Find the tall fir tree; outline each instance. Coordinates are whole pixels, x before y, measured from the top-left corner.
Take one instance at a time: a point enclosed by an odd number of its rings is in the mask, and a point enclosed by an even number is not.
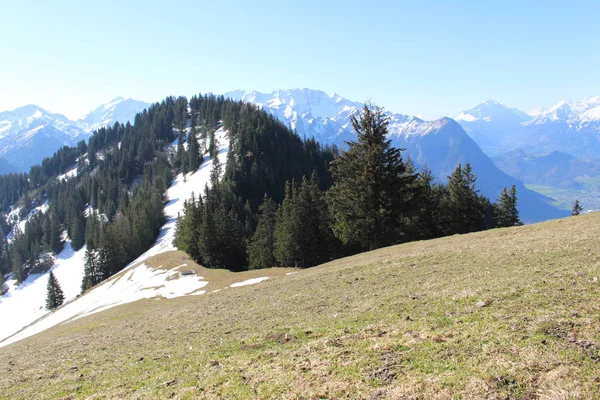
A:
[[[504,187],[497,201],[494,205],[495,227],[507,227],[511,226],[509,213],[510,203],[510,198],[506,187]]]
[[[203,161],[203,158],[201,154],[200,149],[196,135],[196,130],[192,128],[192,132],[188,140],[188,146],[187,155],[188,159],[187,164],[190,171],[193,172],[197,171]]]
[[[335,235],[345,243],[355,243],[366,249],[375,249],[379,247],[400,242],[409,228],[406,224],[407,218],[417,212],[416,201],[418,196],[417,174],[409,172],[402,158],[401,149],[394,148],[387,137],[389,120],[382,108],[365,105],[360,116],[352,118],[352,124],[357,136],[357,142],[347,142],[348,150],[337,157],[331,164],[331,171],[334,181],[328,196],[330,205]]]
[[[278,215],[275,233],[275,257],[282,266],[291,266],[310,267],[329,260],[332,254],[333,238],[328,219],[328,207],[323,194],[319,188],[316,175],[314,173],[309,181],[305,176],[298,188],[292,183],[288,184],[285,198]]]
[[[274,255],[275,245],[275,233],[277,218],[277,206],[266,194],[264,200],[259,209],[259,213],[258,224],[256,230],[252,236],[248,246],[248,265],[249,269],[269,268],[276,266],[276,260]]]
[[[511,226],[518,226],[523,225],[519,217],[519,213],[517,205],[518,205],[518,201],[516,191],[516,186],[512,184],[509,194],[509,204],[508,211],[509,219]]]
[[[463,167],[460,163],[449,178],[446,194],[442,200],[442,208],[443,216],[441,221],[445,228],[444,234],[451,235],[479,231],[485,229],[486,225],[487,203],[487,199],[479,195],[478,190],[475,184],[476,178],[469,163]]]
[[[50,272],[48,278],[47,290],[46,303],[46,310],[53,310],[62,305],[64,301],[64,295],[62,290],[60,286],[53,273],[54,272]]]

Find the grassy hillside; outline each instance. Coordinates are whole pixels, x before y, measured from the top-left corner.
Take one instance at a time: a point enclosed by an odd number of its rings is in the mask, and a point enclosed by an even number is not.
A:
[[[533,225],[495,230],[391,247],[343,259],[291,275],[282,274],[260,284],[170,300],[146,300],[121,306],[65,324],[0,350],[0,398],[357,398],[469,399],[600,398],[600,356],[600,213]],[[253,276],[270,275],[260,271],[252,271]],[[175,253],[175,265],[180,262],[181,253]]]

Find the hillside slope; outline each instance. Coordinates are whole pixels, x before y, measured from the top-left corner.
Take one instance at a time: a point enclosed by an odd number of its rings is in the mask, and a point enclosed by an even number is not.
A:
[[[155,296],[171,297],[191,293],[202,287],[205,281],[188,279],[184,281],[171,282],[171,287],[164,290],[155,289],[163,284],[166,279],[172,279],[170,274],[158,273],[142,263],[147,259],[163,252],[175,250],[173,243],[177,216],[183,209],[185,200],[191,197],[192,193],[200,193],[206,185],[210,185],[210,175],[214,160],[207,158],[197,171],[189,173],[185,176],[179,174],[166,192],[170,201],[165,206],[165,214],[168,219],[164,225],[154,245],[127,267],[136,271],[130,271],[126,285],[111,283],[99,285],[84,296],[74,299],[79,295],[83,276],[85,247],[74,253],[69,242],[63,252],[56,257],[54,271],[61,286],[65,290],[66,301],[74,300],[47,316],[48,312],[45,308],[46,286],[49,272],[31,275],[22,285],[17,286],[14,280],[9,281],[10,290],[0,298],[0,312],[5,318],[0,331],[0,347],[42,331],[59,323],[120,304]],[[229,139],[224,129],[220,129],[215,132],[219,163],[224,164],[229,150]],[[19,228],[24,231],[24,220]]]
[[[46,332],[0,349],[0,364],[8,367],[0,377],[0,394],[7,398],[169,398],[466,398],[599,398],[600,390],[597,384],[600,338],[598,330],[600,257],[600,214],[591,214],[567,219],[394,246],[340,260],[247,287],[161,301],[144,300],[117,307],[52,328]]]

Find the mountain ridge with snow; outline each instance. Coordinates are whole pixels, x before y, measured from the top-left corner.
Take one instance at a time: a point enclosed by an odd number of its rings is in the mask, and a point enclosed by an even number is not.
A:
[[[50,156],[63,146],[75,146],[79,141],[88,139],[92,132],[103,126],[111,125],[118,121],[124,123],[129,122],[134,123],[133,119],[137,113],[148,107],[149,103],[118,97],[88,113],[80,120],[74,121],[61,114],[50,112],[38,106],[30,104],[10,111],[0,112],[0,174],[14,172],[29,172],[31,166],[40,164],[43,159]]]
[[[495,156],[521,148],[533,153],[546,153],[554,151],[564,151],[575,156],[593,157],[600,154],[600,96],[593,96],[581,101],[561,101],[549,108],[540,107],[526,112],[505,106],[495,101],[496,109],[487,108],[489,101],[478,105],[471,109],[458,114],[454,117],[490,156]],[[502,109],[504,114],[497,113],[497,109]]]

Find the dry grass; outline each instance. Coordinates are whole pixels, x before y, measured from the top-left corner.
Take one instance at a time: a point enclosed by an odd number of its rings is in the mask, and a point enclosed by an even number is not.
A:
[[[600,282],[600,213],[543,223],[396,246],[343,259],[285,277],[283,270],[279,277],[257,285],[169,300],[147,300],[125,305],[62,325],[0,350],[0,398],[268,398],[519,399],[600,398]],[[272,276],[272,272],[252,271],[243,275],[204,269],[189,262],[183,253],[173,252],[151,261],[154,267],[172,268],[184,263],[212,282],[209,291],[257,276]],[[480,301],[487,302],[485,307],[475,306]]]

